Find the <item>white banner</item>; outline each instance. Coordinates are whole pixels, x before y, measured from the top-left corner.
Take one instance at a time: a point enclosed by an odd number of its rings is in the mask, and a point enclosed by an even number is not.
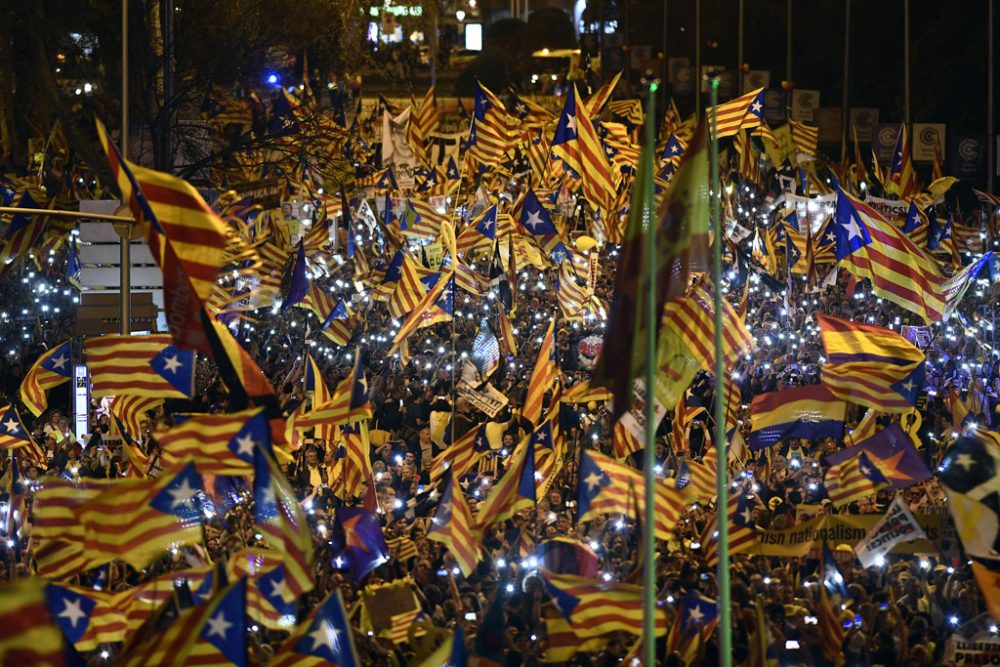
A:
[[[946,643],[943,658],[944,664],[953,665],[991,665],[1000,664],[1000,640],[995,636],[985,635],[968,640],[958,636],[952,636]]]
[[[919,539],[928,539],[920,525],[898,495],[883,517],[855,547],[855,551],[860,562],[866,568],[878,564],[880,558],[890,551],[896,544],[903,542],[909,542]]]
[[[394,118],[387,112],[383,112],[382,143],[382,168],[391,166],[398,185],[402,188],[413,188],[415,183],[414,172],[418,163],[417,159],[406,139],[406,131],[410,120],[411,110],[408,106],[400,115]]]
[[[491,385],[487,384],[482,390],[477,390],[465,382],[460,382],[457,386],[457,393],[459,397],[468,400],[472,405],[492,418],[496,416],[509,402],[508,398],[502,393]]]
[[[880,213],[889,220],[900,218],[904,218],[908,215],[909,207],[909,203],[897,200],[892,200],[874,196],[869,196],[865,203]]]

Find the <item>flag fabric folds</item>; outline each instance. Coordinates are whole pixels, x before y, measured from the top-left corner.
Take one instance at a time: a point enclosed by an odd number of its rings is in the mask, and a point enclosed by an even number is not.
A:
[[[107,335],[87,339],[84,348],[91,379],[93,396],[98,397],[125,394],[136,396],[164,398],[189,398],[194,394],[195,360],[196,356],[194,350],[181,350],[174,345],[171,336],[160,334],[144,335]]]
[[[579,469],[578,521],[585,521],[601,514],[623,514],[637,520],[636,512],[644,513],[645,497],[641,472],[593,451],[582,452]],[[687,504],[687,498],[684,492],[666,482],[657,483],[655,491],[656,517],[654,528],[657,539],[669,540]]]
[[[81,545],[79,570],[87,569],[119,559],[137,568],[143,567],[167,552],[169,548],[201,541],[201,502],[202,480],[191,462],[165,472],[158,480],[119,480],[96,486],[90,494],[81,494],[77,488],[54,485],[52,492],[47,485],[38,494],[42,522],[47,525],[40,538],[50,537]],[[58,499],[63,493],[76,497],[65,504]],[[65,520],[57,524],[58,507],[63,507]],[[73,550],[68,550],[64,557],[69,557]]]
[[[249,664],[247,635],[246,604],[247,583],[245,579],[240,579],[206,601],[184,610],[165,628],[153,634],[144,642],[127,651],[121,663],[124,667],[140,667],[144,665],[167,664],[205,665],[215,667],[244,667]]]
[[[594,370],[593,384],[610,388],[614,392],[613,416],[616,420],[630,408],[634,398],[634,380],[643,368],[647,316],[640,304],[646,261],[643,226],[653,218],[652,156],[643,153],[633,191],[630,215],[620,258],[603,350]],[[691,272],[707,269],[708,228],[708,165],[705,126],[699,126],[659,210],[656,237],[655,313],[660,314],[667,301],[684,293]]]
[[[446,546],[461,569],[463,576],[467,577],[472,573],[480,559],[480,547],[474,532],[475,520],[464,497],[457,475],[453,474],[441,496],[437,511],[427,534],[428,539],[440,542]]]
[[[352,628],[345,611],[340,589],[337,588],[309,614],[277,652],[269,664],[273,667],[361,667],[362,664],[355,648]]]
[[[829,498],[835,507],[839,507],[872,495],[878,491],[888,486],[888,482],[866,453],[862,452],[854,456],[831,466],[827,470],[823,482]]]
[[[928,322],[940,321],[952,312],[989,257],[989,253],[948,278],[944,278],[936,261],[913,243],[908,236],[867,205],[838,190],[834,222],[836,237],[836,255],[838,262],[859,280],[867,279],[871,282],[874,293],[919,316]]]
[[[821,584],[819,588],[819,603],[817,607],[817,623],[819,627],[820,645],[824,656],[836,665],[841,665],[845,663],[843,646],[845,635],[844,629],[840,622],[839,602],[847,597],[846,584],[824,540],[821,564]]]
[[[965,553],[973,562],[972,569],[991,616],[1000,615],[1000,560],[996,546],[996,537],[1000,531],[1000,507],[996,504],[1000,489],[1000,451],[995,433],[976,431],[959,436],[944,455],[939,468],[939,478],[948,498],[948,506]]]
[[[372,408],[368,393],[368,384],[361,362],[360,350],[354,353],[354,364],[351,371],[345,379],[338,384],[330,401],[322,406],[315,406],[312,411],[296,419],[296,428],[305,429],[324,424],[349,424],[372,417]]]
[[[284,474],[275,461],[268,443],[258,443],[254,463],[254,524],[258,532],[276,549],[283,555],[287,575],[286,584],[291,592],[297,596],[313,588],[313,564],[315,556],[310,529],[294,491]]]
[[[574,84],[572,94],[568,95],[551,144],[552,154],[558,158],[581,180],[584,197],[596,208],[607,210],[612,208],[616,190],[609,163],[587,111]]]
[[[846,403],[836,398],[830,390],[821,385],[811,385],[757,395],[751,403],[751,431],[748,442],[750,448],[756,450],[772,446],[785,438],[822,438],[829,437],[840,438],[843,434]]]
[[[334,565],[338,568],[349,567],[358,581],[362,580],[378,567],[389,559],[389,550],[384,538],[379,520],[374,514],[361,507],[341,507],[336,510],[333,545],[334,557]]]
[[[35,667],[68,667],[82,662],[73,661],[67,653],[63,635],[50,609],[46,595],[47,583],[41,578],[19,579],[0,588],[0,660],[5,665],[31,665]]]
[[[760,88],[745,94],[728,102],[718,105],[716,109],[716,120],[717,134],[719,138],[731,136],[744,129],[750,129],[761,126],[763,122],[763,106],[764,89]],[[712,113],[710,109],[705,112],[706,117],[710,117]]]
[[[9,405],[0,407],[0,449],[18,449],[28,459],[39,464],[47,463],[45,453],[25,427],[15,406]]]
[[[136,165],[125,160],[111,142],[103,125],[98,122],[98,133],[122,196],[140,225],[154,258],[163,271],[167,319],[171,334],[179,347],[211,353],[202,319],[202,312],[215,287],[227,242],[228,231],[224,222],[212,211],[193,187],[182,179]]]
[[[247,475],[252,473],[258,446],[270,446],[270,427],[267,417],[260,408],[255,408],[239,412],[224,414],[200,415],[186,420],[165,432],[155,434],[155,439],[162,449],[164,465],[169,466],[191,458],[200,474],[229,475]]]
[[[825,457],[827,464],[834,465],[852,457],[863,451],[889,482],[892,489],[902,489],[930,479],[933,475],[914,445],[912,439],[902,431],[898,424],[893,423],[870,437],[860,440],[856,446],[839,450]]]
[[[689,590],[682,600],[667,639],[668,651],[678,651],[682,657],[683,664],[689,665],[698,664],[705,644],[719,622],[716,601],[706,597],[696,590]]]
[[[46,409],[48,391],[66,382],[71,378],[73,370],[72,359],[72,341],[67,341],[47,351],[40,356],[28,371],[20,384],[20,397],[25,406],[35,415],[39,416]]]
[[[553,317],[546,332],[539,350],[535,365],[530,378],[521,417],[536,425],[542,416],[544,397],[556,379],[558,368],[556,362],[554,332],[555,320]]]
[[[822,370],[821,381],[837,398],[887,412],[899,413],[912,411],[924,383],[924,354],[900,335],[890,330],[823,315],[818,315],[818,321],[826,357]]]
[[[667,302],[663,312],[661,326],[676,329],[698,361],[704,371],[714,371],[715,355],[714,341],[715,329],[714,313],[715,309],[712,288],[705,280],[701,280],[694,286],[689,294]],[[754,346],[753,339],[740,318],[727,300],[723,299],[723,326],[724,364],[727,369],[734,369],[742,356],[752,350]]]
[[[543,569],[541,576],[542,586],[555,606],[569,623],[575,635],[582,638],[597,637],[611,633],[621,631],[637,636],[642,635],[642,589],[638,585],[626,583],[608,582],[598,579],[592,579],[570,574],[557,574]],[[659,608],[655,624],[657,637],[667,632],[666,614]]]

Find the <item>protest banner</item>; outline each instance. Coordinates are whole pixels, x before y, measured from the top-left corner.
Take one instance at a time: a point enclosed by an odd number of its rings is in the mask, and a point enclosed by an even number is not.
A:
[[[868,568],[878,564],[889,551],[897,544],[927,538],[916,519],[903,502],[901,497],[897,496],[883,517],[862,540],[855,547],[855,552],[863,567]]]
[[[852,547],[860,543],[882,517],[877,515],[849,515],[840,514],[819,516],[788,529],[759,531],[756,540],[748,542],[738,552],[769,556],[802,557],[810,552],[821,548],[824,540],[831,544],[847,544]],[[938,515],[926,515],[921,514],[914,516],[927,537],[895,545],[891,551],[895,553],[938,553],[942,547],[942,517]]]

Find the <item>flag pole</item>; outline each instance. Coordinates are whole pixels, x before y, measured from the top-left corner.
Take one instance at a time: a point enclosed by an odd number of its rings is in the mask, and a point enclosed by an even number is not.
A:
[[[656,665],[656,639],[655,635],[656,587],[655,516],[655,431],[653,427],[656,412],[654,395],[656,355],[656,339],[659,315],[655,312],[656,300],[655,281],[657,257],[655,252],[656,234],[653,206],[653,183],[639,184],[643,198],[641,203],[645,237],[646,281],[646,351],[645,404],[646,408],[645,449],[643,459],[643,470],[645,490],[645,508],[643,520],[643,565],[642,576],[643,598],[643,665]],[[651,180],[653,155],[655,150],[655,95],[659,84],[654,80],[649,86],[645,118],[645,144],[641,157],[640,173],[642,178]]]
[[[128,57],[129,27],[128,0],[122,0],[121,5],[122,14],[121,29],[121,64],[122,68],[121,91],[121,123],[120,138],[121,154],[123,159],[128,160],[129,108],[129,61]],[[118,230],[120,235],[119,245],[120,265],[120,298],[119,311],[120,319],[120,333],[124,335],[130,335],[131,329],[131,306],[130,302],[131,282],[131,264],[130,253],[131,227],[122,227]]]
[[[710,83],[711,120],[710,166],[710,214],[714,238],[712,271],[714,284],[714,339],[715,367],[714,414],[715,430],[714,439],[716,444],[718,465],[717,484],[718,556],[717,575],[718,599],[719,664],[728,667],[732,666],[732,640],[729,560],[727,450],[724,395],[725,391],[725,376],[723,333],[722,263],[721,252],[723,233],[720,214],[719,147],[717,132],[718,76],[711,76]]]
[[[851,14],[851,0],[845,0],[845,22],[842,87],[843,85],[841,109],[842,114],[841,133],[841,160],[842,162],[846,159],[849,112],[849,100],[848,96],[849,90],[849,64],[850,42]]]

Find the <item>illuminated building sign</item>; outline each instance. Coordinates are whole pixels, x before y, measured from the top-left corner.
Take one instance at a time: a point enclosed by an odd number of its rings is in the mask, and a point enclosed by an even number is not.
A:
[[[378,17],[384,14],[390,14],[399,17],[403,17],[407,16],[414,17],[418,17],[422,15],[422,7],[418,5],[410,6],[393,5],[391,6],[373,6],[369,7],[369,15],[373,17]]]

